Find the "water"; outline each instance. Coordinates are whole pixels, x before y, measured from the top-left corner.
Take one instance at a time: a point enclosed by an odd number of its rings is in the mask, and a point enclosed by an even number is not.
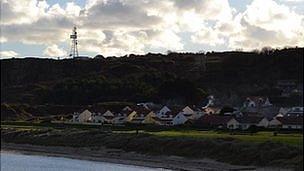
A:
[[[155,168],[151,168],[135,166],[130,165],[116,164],[101,162],[88,161],[82,160],[72,159],[60,157],[53,157],[33,155],[28,155],[13,153],[1,152],[1,171],[165,171],[165,169]]]

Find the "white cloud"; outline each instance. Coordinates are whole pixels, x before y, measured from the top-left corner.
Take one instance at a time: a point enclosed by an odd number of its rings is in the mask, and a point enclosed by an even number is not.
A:
[[[223,37],[218,34],[220,33],[211,28],[203,28],[198,32],[191,36],[191,40],[195,43],[206,44],[213,46],[219,45],[224,43],[225,42]]]
[[[31,23],[37,20],[39,17],[44,15],[45,11],[48,7],[48,5],[46,1],[28,0],[17,1],[13,0],[1,0],[0,4],[1,8],[1,24],[5,25],[12,24],[18,24]]]
[[[270,0],[252,0],[243,13],[231,7],[228,0],[168,0],[164,1],[150,0],[139,1],[133,0],[87,0],[84,8],[73,2],[67,2],[64,8],[58,4],[49,5],[45,0],[26,0],[22,1],[2,0],[1,5],[2,9],[1,14],[1,33],[0,42],[18,42],[35,45],[39,44],[48,46],[45,50],[45,54],[52,56],[62,56],[61,54],[69,49],[62,50],[55,44],[69,43],[69,35],[73,26],[78,25],[79,51],[100,53],[106,56],[111,55],[121,55],[133,53],[146,53],[148,49],[177,50],[184,50],[186,40],[180,35],[190,34],[190,40],[194,43],[215,48],[219,45],[232,49],[238,48],[249,49],[262,47],[266,45],[274,47],[304,45],[304,27],[304,16],[296,12],[283,2]]]
[[[230,35],[229,43],[229,47],[234,48],[240,48],[249,50],[256,48],[261,48],[265,46],[277,47],[294,46],[304,46],[304,16],[296,13],[286,6],[281,4],[278,4],[274,1],[270,0],[266,1],[258,0],[254,0],[247,8],[245,12],[241,16],[240,20],[241,28],[238,33],[232,36]]]
[[[19,54],[17,52],[10,50],[8,51],[0,51],[0,59],[10,58],[13,57],[17,57]]]
[[[8,40],[4,37],[0,36],[0,43],[8,42],[6,41]]]
[[[57,45],[54,44],[49,46],[43,51],[44,56],[45,55],[51,57],[62,57],[67,56],[67,52],[64,50],[59,48]]]

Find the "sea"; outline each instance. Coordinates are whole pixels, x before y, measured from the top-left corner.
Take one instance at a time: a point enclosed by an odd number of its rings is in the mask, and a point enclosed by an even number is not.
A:
[[[54,157],[34,155],[28,155],[16,153],[6,152],[1,151],[1,171],[168,171],[167,169],[157,168],[152,168],[137,166],[120,164],[116,164],[103,162],[88,161],[84,160],[73,159],[61,157]]]

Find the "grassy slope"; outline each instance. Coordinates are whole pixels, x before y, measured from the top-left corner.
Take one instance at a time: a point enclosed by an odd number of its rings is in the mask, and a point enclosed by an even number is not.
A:
[[[214,132],[208,132],[190,131],[186,132],[180,131],[170,131],[150,132],[135,134],[129,131],[123,131],[111,133],[105,133],[98,129],[84,129],[74,128],[58,129],[49,127],[29,126],[15,128],[11,126],[8,130],[6,126],[1,125],[1,138],[4,142],[23,143],[27,143],[37,145],[64,146],[81,147],[87,147],[96,149],[100,146],[105,146],[109,148],[113,148],[122,149],[126,151],[132,151],[154,155],[175,155],[193,158],[211,158],[216,160],[233,164],[246,165],[269,166],[291,167],[301,169],[303,166],[303,148],[295,145],[296,140],[292,138],[295,137],[302,143],[300,135],[293,134],[288,136],[278,135],[276,140],[268,141],[270,133],[263,132],[254,136],[246,135],[233,135],[238,138],[232,138],[227,134],[218,134]],[[287,144],[293,144],[292,146]]]
[[[251,135],[245,134],[247,135],[231,135],[227,133],[220,133],[212,131],[162,131],[160,132],[152,132],[150,133],[157,136],[166,137],[180,137],[178,138],[188,137],[201,139],[208,138],[229,138],[236,139],[249,142],[257,142],[257,143],[269,141],[276,142],[302,147],[303,145],[303,135],[301,134],[278,134],[277,136],[273,136],[273,132],[261,132]]]

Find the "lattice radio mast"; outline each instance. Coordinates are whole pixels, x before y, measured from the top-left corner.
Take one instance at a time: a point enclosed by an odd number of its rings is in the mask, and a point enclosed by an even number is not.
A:
[[[74,58],[79,56],[78,52],[78,48],[77,46],[78,42],[77,37],[77,29],[75,25],[73,28],[72,34],[70,35],[71,43],[72,41],[71,45],[70,54],[69,56]]]

